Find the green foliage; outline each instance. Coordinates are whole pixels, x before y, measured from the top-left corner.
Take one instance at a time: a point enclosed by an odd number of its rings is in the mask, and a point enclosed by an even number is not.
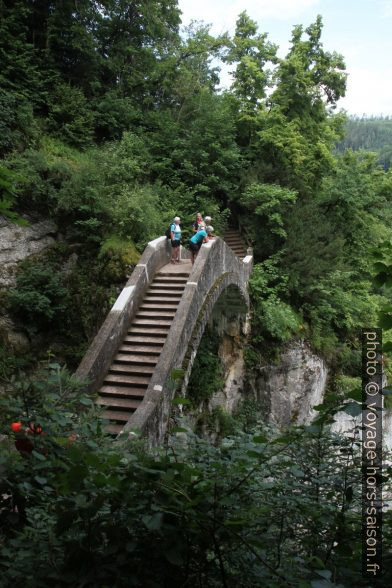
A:
[[[140,258],[140,254],[136,249],[134,244],[115,235],[115,236],[110,237],[103,242],[100,249],[99,258],[105,260],[105,275],[113,281],[117,282],[122,280],[125,275],[129,275],[133,268],[138,262]]]
[[[18,276],[16,288],[10,289],[7,299],[7,306],[14,319],[34,335],[34,340],[43,336],[45,344],[33,349],[39,359],[49,346],[55,355],[65,361],[71,368],[76,368],[84,353],[88,343],[97,332],[126,280],[130,270],[130,255],[136,260],[137,253],[131,245],[122,243],[121,251],[117,250],[112,256],[110,247],[101,255],[96,251],[96,258],[92,260],[90,251],[82,251],[77,254],[65,244],[54,247],[47,254],[36,259],[22,262]]]
[[[263,333],[262,338],[273,338],[280,342],[287,342],[301,329],[301,319],[291,306],[277,298],[275,299],[271,296],[269,299],[262,301],[257,309],[257,314],[254,327]]]
[[[48,128],[52,133],[71,145],[78,147],[85,147],[92,144],[94,116],[82,91],[67,84],[62,83],[56,87],[51,95],[49,105]]]
[[[12,92],[7,92],[0,89],[0,110],[2,114],[0,121],[0,156],[4,156],[10,152],[15,151],[21,152],[25,149],[34,145],[37,139],[38,131],[37,124],[33,116],[33,110],[31,104],[23,95]]]
[[[292,338],[303,329],[301,318],[288,303],[283,300],[287,291],[288,276],[281,275],[277,266],[278,260],[271,259],[255,265],[249,284],[253,311],[252,330],[252,344],[261,343],[264,341],[272,339],[278,344],[286,342]]]
[[[223,367],[218,352],[220,339],[218,334],[210,330],[206,330],[201,340],[196,357],[193,364],[192,369],[187,388],[187,396],[191,401],[191,406],[196,409],[203,403],[209,401],[215,392],[219,392],[223,386]]]
[[[360,150],[364,150],[378,153],[379,161],[385,170],[388,170],[391,164],[392,156],[392,120],[388,117],[362,117],[350,116],[347,120],[345,128],[345,136],[336,146],[337,151],[340,152],[350,149],[355,151]]]
[[[33,452],[22,454],[12,448],[13,441],[26,435],[18,432],[0,445],[0,527],[2,550],[0,568],[3,585],[57,586],[128,586],[239,585],[249,588],[258,585],[297,587],[330,578],[334,584],[366,586],[361,574],[360,457],[354,440],[332,435],[324,424],[331,411],[320,406],[318,424],[288,429],[281,434],[271,426],[256,425],[250,432],[237,432],[215,447],[190,433],[171,436],[166,448],[148,451],[138,442],[125,437],[115,442],[105,437],[90,401],[77,392],[77,385],[57,365],[51,365],[47,377],[17,385],[12,403],[4,404],[2,427],[8,433],[10,420],[20,420],[24,427],[31,421],[42,426],[43,434],[27,435],[34,444]],[[390,554],[387,546],[383,553],[387,584]],[[391,518],[387,511],[384,515],[384,532],[390,533]]]
[[[250,18],[245,11],[238,16],[234,38],[228,44],[228,51],[224,58],[225,62],[231,65],[235,65],[235,69],[231,72],[233,76],[233,82],[231,88],[232,93],[236,100],[236,106],[238,110],[237,122],[238,136],[239,143],[244,147],[248,147],[254,135],[255,125],[255,115],[264,108],[264,102],[267,90],[271,83],[271,70],[266,68],[267,62],[271,65],[276,64],[277,60],[276,56],[277,46],[267,41],[267,34],[260,34],[257,30],[257,23]]]
[[[134,243],[122,240],[117,236],[115,235],[108,238],[101,246],[100,251],[100,255],[107,255],[112,258],[117,256],[122,262],[130,266],[132,265],[136,265],[140,259],[140,255],[135,248]]]
[[[13,209],[17,196],[17,192],[15,184],[19,178],[16,174],[2,165],[0,165],[0,215],[10,220],[19,225],[25,226],[29,223],[25,219],[21,218]]]
[[[240,199],[240,203],[244,206],[247,212],[242,218],[242,222],[246,226],[250,239],[256,244],[255,251],[255,255],[260,258],[265,257],[277,250],[279,245],[283,243],[287,235],[284,224],[290,209],[296,198],[296,193],[286,188],[273,184],[250,183],[245,189]],[[260,223],[263,227],[263,232],[262,237],[259,233],[260,229]]]
[[[162,232],[162,220],[160,207],[159,192],[152,186],[145,185],[141,187],[124,187],[117,196],[112,213],[115,225],[121,237],[127,239],[134,239],[143,249],[147,243]]]
[[[35,328],[38,324],[47,330],[52,326],[66,328],[68,308],[70,304],[69,293],[64,284],[64,279],[59,271],[53,272],[54,268],[42,263],[25,262],[22,271],[18,276],[16,287],[9,292],[9,303],[13,312],[24,322],[26,327]]]
[[[34,358],[32,354],[27,354],[25,353],[16,355],[14,351],[10,351],[7,346],[3,345],[0,341],[0,382],[7,382],[14,375],[19,372],[28,369],[34,362]]]

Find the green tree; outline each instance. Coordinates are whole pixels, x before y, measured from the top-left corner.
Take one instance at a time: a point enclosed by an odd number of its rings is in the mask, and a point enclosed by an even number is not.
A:
[[[235,65],[235,69],[231,71],[234,79],[231,87],[231,91],[236,100],[238,112],[237,116],[238,122],[238,139],[241,146],[245,147],[249,145],[254,135],[255,118],[258,112],[265,108],[265,100],[268,88],[271,86],[272,72],[266,68],[267,63],[275,64],[277,46],[267,41],[267,34],[260,34],[257,30],[257,23],[250,18],[245,11],[238,16],[234,38],[230,41],[227,53],[224,58],[225,62],[231,65]]]

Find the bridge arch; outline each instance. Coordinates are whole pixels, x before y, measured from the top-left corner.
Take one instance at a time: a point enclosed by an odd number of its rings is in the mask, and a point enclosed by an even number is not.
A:
[[[244,327],[249,306],[248,283],[253,263],[252,255],[240,260],[221,238],[217,238],[201,248],[187,283],[165,344],[142,402],[125,426],[124,431],[138,431],[148,438],[152,445],[160,444],[164,437],[171,410],[173,394],[170,378],[173,369],[182,368],[185,373],[184,384],[188,380],[201,338],[208,322],[215,321],[223,328],[234,321],[240,329]]]
[[[225,333],[232,336],[239,336],[246,331],[249,302],[247,292],[242,290],[237,283],[231,283],[231,276],[222,276],[223,280],[217,280],[218,284],[214,284],[209,292],[207,293],[205,302],[200,311],[198,319],[191,334],[186,352],[181,367],[184,372],[181,395],[184,396],[195,360],[198,352],[201,340],[207,325],[211,327],[221,335]]]

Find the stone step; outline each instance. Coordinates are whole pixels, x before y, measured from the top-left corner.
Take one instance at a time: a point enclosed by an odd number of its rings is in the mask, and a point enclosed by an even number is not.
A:
[[[176,291],[181,291],[181,293],[184,289],[186,284],[173,284],[170,282],[167,283],[163,282],[152,282],[154,283],[150,284],[150,288],[155,290],[158,289],[166,289]]]
[[[157,278],[151,283],[154,284],[171,284],[176,285],[185,286],[187,282],[187,278],[183,277],[178,278],[173,276],[163,277],[164,276]]]
[[[139,335],[137,336],[144,335],[151,335],[162,336],[162,335],[166,337],[168,333],[168,330],[164,328],[149,328],[134,326],[133,328],[132,326],[128,332],[128,335]]]
[[[153,301],[155,302],[143,303],[139,308],[139,312],[148,311],[168,311],[175,312],[176,310],[176,306],[165,303],[162,303],[158,300]]]
[[[190,272],[159,272],[155,274],[155,278],[163,278],[165,279],[169,277],[178,278],[188,278],[190,274]]]
[[[118,422],[123,423],[125,424],[129,419],[133,411],[117,411],[109,409],[103,412],[102,417],[109,420]]]
[[[129,364],[131,365],[117,364],[115,363],[110,366],[109,373],[123,374],[134,375],[144,375],[151,376],[154,371],[155,366],[149,365],[135,365]]]
[[[158,326],[166,326],[169,328],[172,322],[172,318],[164,319],[159,319],[153,320],[155,319],[141,318],[137,318],[133,320],[132,326],[150,326],[154,328]]]
[[[158,360],[160,352],[156,353],[154,352],[149,354],[132,351],[127,347],[125,352],[121,352],[116,354],[114,358],[114,362],[121,364],[128,364],[133,363],[136,365],[150,365],[155,366]]]
[[[125,387],[116,385],[102,385],[99,391],[99,397],[101,398],[105,396],[129,398],[141,399],[145,396],[146,388]]]
[[[105,378],[104,385],[111,385],[131,387],[136,387],[140,388],[147,387],[149,383],[151,378],[145,375],[141,376],[121,374],[116,374],[108,373]]]
[[[136,315],[136,318],[154,318],[158,319],[173,318],[176,312],[176,308],[171,310],[167,310],[163,311],[159,310],[158,311],[150,310],[145,310],[141,311],[139,310]]]
[[[164,296],[160,296],[159,298],[147,295],[143,300],[143,304],[156,303],[158,302],[161,303],[169,304],[173,306],[178,306],[179,302],[180,302],[180,298],[176,298]]]
[[[150,346],[146,345],[137,344],[130,344],[128,345],[121,345],[119,348],[119,352],[124,355],[124,353],[128,353],[131,355],[135,353],[146,355],[160,355],[161,351],[162,351],[163,345]]]
[[[129,409],[136,410],[140,404],[141,400],[133,399],[134,398],[114,397],[116,396],[111,397],[107,396],[108,397],[102,397],[97,400],[97,404],[100,406],[107,407],[119,408],[121,409],[128,410],[128,419],[129,417]]]
[[[160,298],[161,296],[180,299],[183,293],[176,290],[164,289],[157,289],[155,290],[149,289],[146,294],[147,297],[152,297],[156,298],[156,297]]]
[[[157,336],[153,334],[152,336],[146,335],[142,335],[138,336],[138,335],[131,334],[126,336],[123,341],[123,345],[126,345],[130,343],[138,343],[146,345],[151,345],[153,346],[159,344],[164,344],[166,340],[166,337]]]

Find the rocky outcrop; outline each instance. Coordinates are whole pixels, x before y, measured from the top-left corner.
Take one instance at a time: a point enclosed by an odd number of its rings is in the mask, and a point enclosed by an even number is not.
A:
[[[36,222],[31,221],[28,226],[19,226],[0,216],[0,288],[13,287],[16,281],[17,266],[19,262],[35,254],[39,253],[55,244],[55,239],[57,228],[55,224],[50,220],[44,220]]]
[[[219,407],[231,415],[236,408],[242,398],[243,400],[244,382],[244,360],[243,349],[237,342],[236,338],[227,335],[223,335],[219,350],[219,355],[222,362],[224,377],[224,385],[223,390],[214,394],[209,403],[209,411],[212,412],[215,408]]]
[[[360,429],[362,421],[361,415],[353,417],[342,411],[336,414],[334,418],[334,422],[331,428],[332,431],[346,435],[353,435],[355,432],[361,439],[361,431]],[[392,451],[392,410],[384,408],[382,418],[382,444],[384,449],[388,451]]]
[[[22,353],[30,349],[30,342],[26,334],[18,328],[1,304],[2,289],[4,293],[9,287],[15,287],[18,264],[31,256],[42,252],[56,243],[56,235],[57,227],[51,220],[30,221],[28,226],[19,226],[0,216],[0,343],[12,352]]]
[[[282,353],[278,365],[268,365],[260,367],[250,378],[250,386],[260,405],[265,420],[280,426],[286,426],[290,424],[308,424],[317,413],[313,410],[313,406],[320,404],[323,400],[327,379],[328,371],[325,362],[313,353],[309,347],[302,341],[297,341],[289,344]]]

